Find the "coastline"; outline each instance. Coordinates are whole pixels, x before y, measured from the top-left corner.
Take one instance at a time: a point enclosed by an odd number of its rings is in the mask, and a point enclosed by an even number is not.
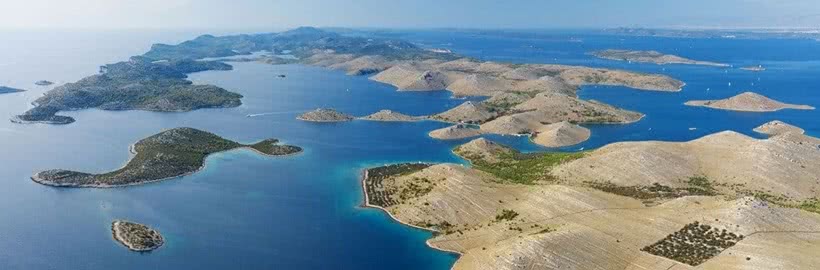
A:
[[[377,209],[388,215],[393,221],[398,223],[402,225],[429,232],[434,233],[440,233],[439,231],[428,228],[426,228],[407,223],[401,220],[396,217],[386,209],[380,206],[370,204],[369,200],[369,196],[366,190],[366,182],[368,177],[368,173],[370,168],[365,168],[360,172],[360,176],[361,180],[360,183],[363,196],[363,201],[362,206],[366,208],[372,208]],[[455,251],[433,246],[430,242],[434,237],[425,241],[426,245],[432,249],[455,255],[459,257],[463,256],[462,252]]]

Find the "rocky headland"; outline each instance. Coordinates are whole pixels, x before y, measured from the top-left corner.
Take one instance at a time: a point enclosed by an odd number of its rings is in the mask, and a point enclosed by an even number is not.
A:
[[[111,172],[96,174],[57,169],[40,172],[31,177],[33,181],[44,185],[59,187],[88,187],[99,188],[116,187],[143,184],[187,175],[198,171],[203,168],[205,160],[209,155],[239,148],[246,148],[265,155],[276,156],[291,155],[302,151],[300,147],[285,145],[279,145],[278,140],[272,139],[264,140],[258,143],[246,145],[225,139],[211,133],[191,128],[174,128],[141,140],[132,146],[131,150],[133,155],[130,161],[122,168]]]
[[[725,99],[715,100],[695,100],[686,102],[685,105],[706,107],[715,109],[750,112],[769,112],[778,111],[784,109],[809,110],[814,110],[814,107],[807,105],[790,104],[777,101],[753,92],[745,92]]]
[[[609,49],[605,50],[592,52],[591,54],[599,58],[612,60],[650,63],[662,65],[669,64],[676,64],[699,65],[719,67],[731,67],[727,64],[705,61],[700,61],[684,58],[676,55],[666,54],[656,51],[643,51],[623,50]]]

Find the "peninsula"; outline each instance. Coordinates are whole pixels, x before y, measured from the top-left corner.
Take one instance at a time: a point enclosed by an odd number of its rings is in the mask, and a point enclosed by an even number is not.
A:
[[[807,105],[800,105],[783,103],[769,98],[753,92],[745,92],[729,98],[717,100],[695,100],[686,102],[685,105],[706,107],[716,109],[737,111],[754,112],[769,112],[778,111],[784,109],[809,110],[814,110],[814,107]]]
[[[141,252],[145,252],[155,250],[164,244],[164,238],[159,232],[144,225],[124,220],[115,220],[112,224],[112,235],[114,239],[132,251]]]
[[[44,185],[59,187],[89,187],[98,188],[117,187],[142,184],[178,177],[194,173],[203,168],[206,157],[212,154],[239,148],[248,148],[265,155],[278,156],[294,154],[302,151],[300,147],[285,145],[279,145],[278,140],[272,139],[264,140],[255,144],[246,145],[225,139],[211,133],[191,128],[177,128],[167,130],[139,141],[131,147],[133,157],[123,168],[107,173],[95,174],[64,170],[51,170],[40,172],[31,177],[33,181]]]
[[[673,64],[701,65],[719,67],[731,67],[727,64],[705,61],[700,61],[684,58],[676,55],[666,54],[656,51],[641,51],[625,50],[609,49],[605,50],[592,52],[591,54],[599,58],[612,60],[636,62],[651,63],[660,65]]]
[[[25,90],[8,87],[4,86],[0,86],[0,94],[6,94],[11,93],[24,92]]]
[[[725,269],[729,268],[768,269],[787,264],[797,268],[810,268],[817,263],[813,247],[819,245],[820,220],[817,191],[811,188],[820,172],[813,162],[820,158],[820,139],[789,131],[767,139],[756,139],[732,132],[722,132],[688,142],[621,142],[583,153],[539,153],[525,154],[485,139],[477,139],[454,149],[455,153],[471,162],[471,168],[455,164],[393,165],[369,169],[365,172],[363,182],[367,205],[381,209],[400,222],[436,232],[427,244],[433,248],[461,254],[453,269],[517,269],[523,266],[550,269],[630,268],[655,269],[686,268]],[[761,126],[783,127],[780,123]],[[779,237],[785,232],[794,237]]]

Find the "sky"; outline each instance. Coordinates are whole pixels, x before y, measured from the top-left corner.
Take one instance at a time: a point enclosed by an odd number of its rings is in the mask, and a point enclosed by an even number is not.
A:
[[[9,29],[47,28],[115,29],[285,29],[297,26],[401,28],[583,28],[633,27],[714,28],[784,28],[789,27],[820,28],[820,0],[560,0],[511,0],[503,1],[481,0],[424,0],[402,1],[379,0],[136,0],[0,0],[0,28]]]

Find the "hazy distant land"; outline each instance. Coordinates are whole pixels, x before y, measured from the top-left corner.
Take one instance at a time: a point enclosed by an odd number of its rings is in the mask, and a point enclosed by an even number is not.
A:
[[[789,104],[770,99],[770,98],[751,92],[745,92],[729,98],[718,100],[694,100],[686,102],[685,105],[706,107],[716,109],[737,111],[754,112],[771,112],[785,109],[808,110],[812,110],[816,108],[806,105]]]
[[[5,86],[0,86],[0,94],[6,94],[11,93],[24,92],[25,90],[13,88]]]
[[[610,49],[608,50],[597,51],[590,53],[599,58],[613,60],[637,62],[648,63],[652,63],[661,65],[670,64],[678,64],[699,65],[719,67],[727,67],[731,66],[727,64],[705,61],[701,61],[684,58],[676,55],[664,54],[657,51],[643,51],[621,50]]]

